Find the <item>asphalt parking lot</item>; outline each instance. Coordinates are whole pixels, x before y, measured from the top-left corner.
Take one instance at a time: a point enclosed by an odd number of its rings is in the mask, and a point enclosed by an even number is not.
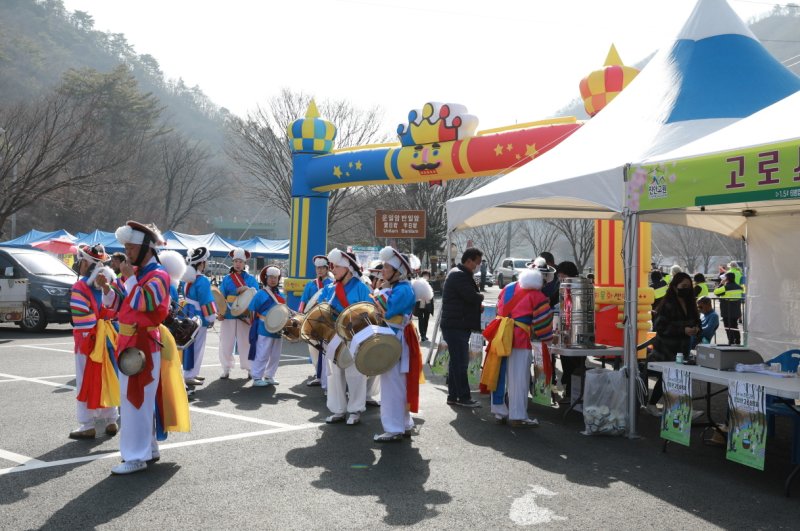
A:
[[[75,426],[73,338],[68,326],[55,326],[38,335],[28,335],[9,325],[0,325],[0,524],[3,529],[79,529],[94,528],[125,529],[145,527],[219,529],[244,526],[269,529],[380,528],[399,526],[440,529],[458,526],[504,528],[541,525],[567,529],[796,528],[799,513],[800,481],[792,498],[783,497],[783,481],[790,467],[788,425],[779,425],[779,437],[768,442],[766,469],[763,473],[725,460],[723,450],[702,445],[698,429],[689,448],[673,445],[663,454],[654,418],[640,415],[640,439],[583,436],[582,415],[531,404],[528,411],[542,422],[538,429],[515,429],[494,424],[486,397],[481,397],[482,409],[468,410],[446,406],[444,381],[433,375],[421,389],[421,413],[416,417],[420,434],[409,440],[384,446],[372,442],[372,434],[380,431],[379,410],[369,407],[359,426],[324,425],[327,412],[321,389],[304,385],[311,371],[303,344],[284,344],[278,387],[254,388],[238,368],[227,381],[218,379],[217,334],[211,331],[202,373],[208,380],[191,401],[192,433],[171,435],[161,446],[161,461],[142,473],[123,477],[109,476],[109,469],[118,462],[118,439],[100,435],[94,441],[72,441],[66,436]]]

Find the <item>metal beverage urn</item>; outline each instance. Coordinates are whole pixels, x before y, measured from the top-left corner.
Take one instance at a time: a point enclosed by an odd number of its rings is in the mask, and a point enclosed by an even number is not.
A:
[[[591,348],[595,346],[594,302],[594,287],[590,280],[577,277],[572,277],[564,280],[560,283],[559,293],[560,309],[559,341],[561,347],[572,348]]]

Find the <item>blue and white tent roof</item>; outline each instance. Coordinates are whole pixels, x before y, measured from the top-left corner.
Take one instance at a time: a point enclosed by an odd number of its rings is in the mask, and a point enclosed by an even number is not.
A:
[[[618,218],[623,207],[623,168],[627,163],[640,161],[674,149],[722,128],[800,90],[800,80],[767,52],[725,0],[699,0],[684,26],[672,41],[663,46],[631,84],[601,112],[555,148],[532,162],[463,197],[447,202],[448,228],[453,229],[534,217],[553,217]]]

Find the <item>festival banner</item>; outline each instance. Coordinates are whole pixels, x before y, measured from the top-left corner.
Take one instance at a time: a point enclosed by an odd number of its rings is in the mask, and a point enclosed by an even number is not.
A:
[[[763,386],[739,381],[732,381],[729,386],[729,394],[728,399],[730,423],[727,445],[727,459],[760,470],[764,470],[765,451],[767,436],[766,430],[765,393]]]
[[[663,375],[664,399],[664,407],[661,419],[661,428],[660,435],[664,439],[687,446],[690,444],[692,405],[691,390],[691,377],[689,371],[677,368],[667,368]]]
[[[626,205],[634,211],[643,211],[749,202],[800,199],[800,143],[795,140],[654,164],[632,167],[626,176]]]
[[[546,373],[544,367],[542,346],[539,342],[532,343],[533,351],[534,379],[532,386],[532,390],[533,402],[537,404],[548,406],[552,406],[552,387],[551,380]]]

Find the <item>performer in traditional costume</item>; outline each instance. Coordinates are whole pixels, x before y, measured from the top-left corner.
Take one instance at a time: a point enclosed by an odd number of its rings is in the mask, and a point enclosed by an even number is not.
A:
[[[497,305],[497,317],[485,328],[484,337],[490,342],[481,378],[481,392],[492,392],[491,409],[498,423],[506,423],[518,427],[538,427],[538,420],[529,418],[527,410],[531,376],[532,350],[531,342],[533,338],[535,348],[542,349],[543,343],[552,339],[552,314],[548,297],[542,293],[543,277],[539,269],[529,269],[520,273],[519,280],[506,286],[499,295]],[[544,349],[543,358],[550,355]]]
[[[384,290],[376,299],[383,311],[387,325],[394,330],[402,345],[401,359],[390,370],[382,374],[380,379],[381,393],[381,420],[384,433],[374,435],[375,442],[388,442],[399,441],[404,436],[411,436],[414,431],[414,422],[410,414],[419,411],[419,384],[425,382],[422,370],[422,358],[419,346],[419,337],[412,320],[412,314],[417,300],[430,300],[433,295],[430,285],[422,279],[415,279],[413,286],[410,277],[413,271],[419,267],[419,259],[413,255],[405,256],[388,245],[380,251],[379,256],[383,263],[382,275],[385,281]]]
[[[187,385],[192,386],[202,385],[205,378],[199,375],[204,355],[208,328],[212,326],[216,319],[217,309],[211,290],[211,283],[204,273],[211,252],[205,247],[200,247],[188,251],[186,261],[188,266],[183,276],[184,286],[183,292],[185,301],[184,312],[188,318],[196,316],[201,320],[201,325],[192,344],[184,349],[182,358],[184,373],[184,379]]]
[[[298,310],[301,314],[306,312],[309,301],[326,286],[334,282],[329,273],[330,265],[326,256],[322,255],[313,256],[313,262],[315,266],[316,278],[306,284],[301,299],[300,305]],[[306,386],[322,386],[323,390],[327,388],[327,365],[324,361],[324,357],[320,353],[316,356],[315,371],[315,375],[307,382]],[[312,364],[314,360],[312,357]]]
[[[69,434],[70,439],[94,439],[96,434],[95,423],[100,420],[104,425],[106,435],[113,436],[118,432],[119,381],[117,375],[115,352],[118,335],[112,323],[115,311],[103,306],[101,284],[95,281],[101,276],[106,283],[113,282],[116,276],[111,268],[103,266],[103,262],[109,259],[101,243],[93,246],[83,245],[78,246],[79,278],[72,288],[70,301],[75,347],[76,384],[77,396],[77,419],[80,427]]]
[[[249,334],[251,323],[250,311],[235,317],[230,310],[230,304],[234,302],[237,296],[249,288],[258,289],[258,282],[256,278],[245,271],[245,263],[251,256],[250,252],[240,248],[231,250],[229,255],[233,260],[233,271],[224,277],[221,286],[221,291],[229,307],[223,308],[218,308],[219,312],[217,317],[221,322],[219,344],[219,357],[222,368],[220,379],[228,378],[235,365],[233,354],[234,344],[239,356],[239,361],[241,369],[247,372],[249,379],[250,365],[249,355],[250,347]]]
[[[126,225],[118,228],[115,233],[117,240],[124,245],[127,261],[120,265],[124,284],[115,284],[103,295],[104,304],[118,310],[119,332],[117,349],[120,356],[128,348],[140,350],[144,357],[144,369],[131,377],[119,372],[122,422],[120,449],[123,462],[111,469],[112,474],[130,474],[146,469],[147,463],[160,458],[156,436],[157,395],[166,395],[164,402],[172,406],[174,397],[181,397],[185,407],[181,412],[186,418],[179,421],[179,430],[173,429],[174,417],[159,415],[160,425],[167,421],[163,428],[172,431],[188,431],[188,406],[181,380],[177,393],[170,385],[164,390],[160,385],[162,373],[162,345],[171,344],[170,357],[174,352],[174,341],[162,323],[168,312],[170,301],[169,293],[170,275],[159,262],[156,246],[167,244],[155,226],[128,221]],[[159,408],[163,413],[163,403],[159,401]]]
[[[358,372],[354,364],[343,369],[335,363],[336,350],[341,345],[341,337],[337,335],[329,344],[325,345],[325,355],[328,365],[327,407],[332,414],[326,418],[326,423],[336,423],[344,421],[349,425],[359,424],[361,413],[365,410],[366,392],[366,376]],[[371,302],[370,289],[361,279],[361,268],[354,254],[336,249],[329,251],[327,258],[333,269],[335,283],[324,287],[320,299],[330,304],[336,316],[353,303],[364,302]]]
[[[256,334],[251,333],[250,338],[251,344],[249,356],[251,363],[251,376],[254,380],[253,385],[259,387],[279,384],[275,377],[280,361],[282,342],[282,334],[269,332],[261,318],[274,306],[278,304],[286,304],[286,298],[279,288],[281,273],[279,268],[274,266],[267,266],[262,269],[259,275],[262,287],[250,303],[250,311],[254,312],[254,320],[252,326],[256,328]]]
[[[384,283],[382,275],[383,263],[378,259],[370,262],[369,267],[367,270],[370,289],[371,289],[374,297],[380,295],[383,291],[381,288]],[[366,405],[370,407],[380,407],[380,375],[367,377],[367,384]]]

